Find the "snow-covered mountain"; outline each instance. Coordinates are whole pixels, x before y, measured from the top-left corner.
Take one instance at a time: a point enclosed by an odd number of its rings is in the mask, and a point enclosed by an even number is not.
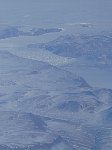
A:
[[[87,60],[90,66],[92,65],[97,67],[102,66],[112,66],[112,36],[110,32],[109,34],[93,35],[67,35],[59,37],[56,39],[50,42],[41,44],[38,44],[28,45],[33,48],[39,48],[37,47],[48,50],[58,55],[66,57],[77,58],[85,59],[86,62]],[[92,64],[90,64],[90,62],[92,59]]]
[[[26,149],[31,150],[37,149],[44,150],[50,150],[60,148],[63,150],[67,149],[71,150],[76,149],[95,149],[95,147],[99,147],[97,149],[102,150],[101,145],[101,140],[105,139],[105,137],[110,139],[110,131],[108,134],[108,129],[106,125],[102,133],[100,138],[99,136],[99,141],[97,140],[97,144],[93,141],[97,138],[96,135],[105,124],[103,120],[104,115],[103,111],[105,111],[110,107],[111,103],[111,97],[112,93],[111,90],[103,89],[97,89],[93,88],[82,78],[69,72],[46,63],[40,62],[36,60],[27,59],[19,57],[10,53],[6,51],[0,51],[0,86],[1,90],[0,97],[0,112],[1,116],[0,121],[1,125],[0,126],[1,135],[0,141],[1,149],[5,149],[13,150],[17,149],[22,150]],[[107,148],[108,141],[104,144]]]
[[[109,0],[60,0],[21,0],[17,1],[13,0],[0,0],[0,150],[112,150],[112,78],[112,22],[111,18],[112,10],[112,2]]]
[[[47,28],[49,29],[40,28],[38,29],[34,27],[35,28],[33,28],[29,26],[9,26],[7,25],[3,26],[4,25],[0,26],[0,39],[4,39],[13,37],[26,36],[37,36],[49,33],[60,32],[63,30],[60,28]]]
[[[100,32],[96,31],[92,27],[88,30],[92,31],[91,33],[89,32],[81,34],[82,31],[77,31],[80,33],[68,34],[67,35],[68,31],[65,31],[62,35],[57,37],[54,39],[47,42],[41,42],[30,44],[28,44],[28,49],[31,49],[32,51],[40,49],[43,51],[50,52],[58,56],[63,57],[68,59],[70,60],[65,63],[61,64],[63,69],[70,71],[70,72],[79,74],[85,78],[89,83],[95,86],[110,88],[112,87],[111,85],[112,67],[112,36],[111,31],[106,32],[108,31],[101,30]],[[75,32],[75,28],[73,31]],[[93,31],[96,33],[92,33]]]

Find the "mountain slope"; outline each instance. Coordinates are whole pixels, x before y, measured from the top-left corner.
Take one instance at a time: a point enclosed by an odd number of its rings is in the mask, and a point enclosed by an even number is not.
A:
[[[111,33],[102,34],[104,33],[102,33],[98,35],[80,35],[82,34],[76,35],[69,35],[61,36],[54,40],[50,42],[41,44],[30,45],[30,47],[36,48],[37,47],[46,49],[58,55],[66,57],[78,58],[85,59],[86,62],[87,60],[89,64],[90,60],[93,60],[94,65],[107,65],[111,67],[112,61],[111,63],[112,53],[112,37]]]
[[[104,123],[102,121],[103,115],[101,118],[100,113],[110,107],[111,103],[111,90],[105,89],[96,89],[90,86],[84,79],[79,76],[45,63],[29,59],[22,58],[14,55],[6,51],[0,51],[0,92],[0,124],[1,138],[0,145],[2,149],[7,150],[7,149],[12,150],[25,150],[23,149],[32,150],[36,149],[45,150],[54,150],[61,147],[61,150],[69,149],[70,150],[81,149],[86,149],[90,150],[95,147],[100,144],[100,139],[110,138],[110,134],[103,134],[103,132],[108,132],[107,126],[102,132],[102,134],[97,142],[97,145],[94,142],[96,137],[96,133],[103,127]],[[98,150],[102,150],[101,146]],[[107,150],[106,145],[105,146],[105,150]],[[105,98],[101,99],[103,98],[105,94]],[[95,128],[95,131],[92,129]]]

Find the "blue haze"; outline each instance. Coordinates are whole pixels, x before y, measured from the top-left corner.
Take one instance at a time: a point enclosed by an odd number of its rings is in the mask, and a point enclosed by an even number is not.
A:
[[[0,0],[0,150],[112,150],[112,66],[112,20],[111,16],[112,12],[112,0],[38,0]]]

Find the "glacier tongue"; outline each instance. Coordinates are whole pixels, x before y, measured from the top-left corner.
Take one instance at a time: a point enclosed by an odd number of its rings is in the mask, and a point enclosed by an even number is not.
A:
[[[26,48],[22,48],[18,49],[16,48],[12,50],[10,50],[11,53],[15,55],[20,57],[29,59],[36,60],[48,63],[52,65],[57,66],[68,64],[76,60],[74,59],[72,59],[59,56],[52,53],[46,50],[41,49],[37,48],[36,50]]]

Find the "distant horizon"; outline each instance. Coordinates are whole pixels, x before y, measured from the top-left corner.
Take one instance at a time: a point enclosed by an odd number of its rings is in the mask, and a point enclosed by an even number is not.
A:
[[[74,22],[81,22],[100,23],[112,23],[111,12],[112,5],[112,1],[108,1],[104,0],[100,1],[100,0],[55,0],[18,0],[20,1],[14,0],[0,0],[0,22],[6,22],[10,24],[42,24],[44,23],[49,25],[50,24],[60,24]]]

